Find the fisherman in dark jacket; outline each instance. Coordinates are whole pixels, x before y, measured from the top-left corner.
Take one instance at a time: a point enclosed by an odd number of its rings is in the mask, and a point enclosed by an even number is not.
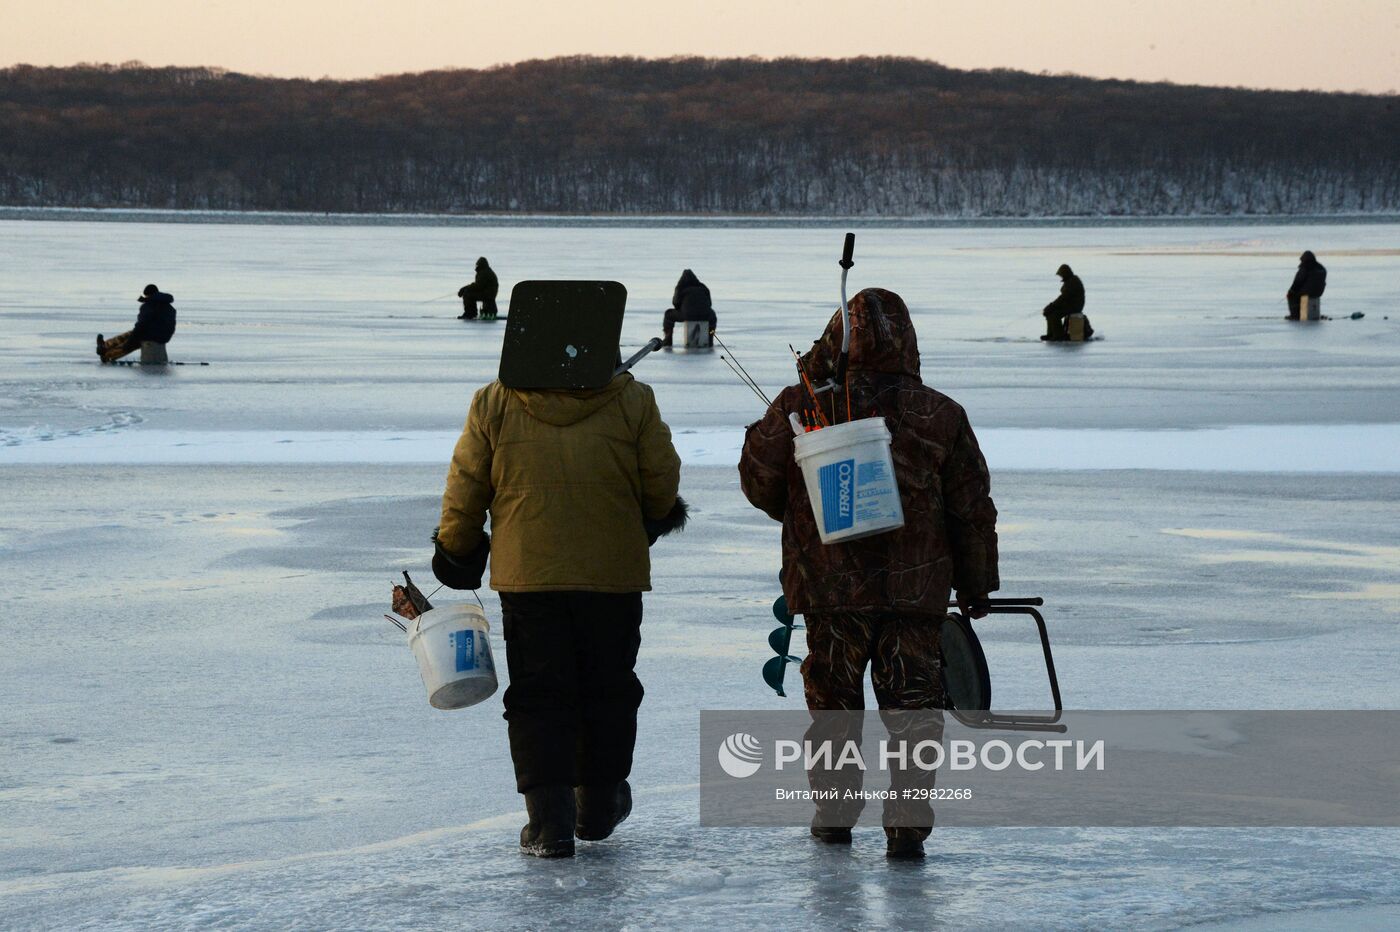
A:
[[[1300,320],[1301,297],[1307,296],[1309,300],[1309,317],[1320,317],[1320,298],[1325,290],[1327,270],[1316,258],[1313,252],[1305,250],[1300,257],[1300,262],[1292,284],[1286,295],[1289,312],[1286,319]]]
[[[907,308],[898,294],[871,287],[850,300],[849,378],[829,412],[833,423],[846,420],[844,408],[882,418],[893,432],[891,452],[905,520],[901,528],[859,539],[823,545],[795,450],[791,415],[812,414],[812,394],[800,384],[783,389],[762,419],[747,428],[739,470],[741,488],[752,504],[782,524],[782,586],[790,612],[804,615],[809,651],[802,665],[806,700],[814,722],[806,737],[816,747],[829,739],[837,749],[860,739],[861,717],[837,714],[864,709],[866,668],[879,709],[920,713],[884,719],[891,732],[907,727],[906,737],[939,741],[943,724],[935,712],[947,706],[941,676],[941,627],[953,591],[974,619],[985,616],[989,594],[999,588],[996,511],[990,492],[990,474],[965,410],[956,401],[923,384],[915,331]],[[920,858],[934,819],[928,801],[933,771],[893,770],[890,784],[902,798],[884,803],[888,856]],[[847,844],[863,804],[839,791],[833,802],[818,804],[811,835],[826,843]],[[840,310],[802,362],[805,379],[818,386],[835,377],[844,335]],[[835,773],[813,768],[808,774],[814,791],[860,790],[861,774],[838,768]]]
[[[711,331],[716,327],[717,318],[712,306],[710,291],[690,269],[685,269],[679,279],[673,294],[672,307],[665,312],[663,320],[663,347],[673,346],[673,330],[676,321],[707,321]]]
[[[475,277],[473,281],[459,290],[458,296],[462,298],[464,310],[458,319],[476,319],[478,315],[477,304],[481,304],[480,315],[482,320],[494,320],[497,315],[496,299],[499,287],[498,279],[485,257],[479,257],[475,266]]]
[[[176,328],[176,310],[173,305],[173,296],[160,291],[155,284],[148,284],[139,298],[140,306],[136,323],[132,330],[106,340],[101,333],[96,339],[96,351],[103,363],[110,363],[140,349],[144,342],[167,344],[172,338]]]
[[[1043,313],[1047,322],[1047,333],[1040,338],[1047,341],[1064,341],[1070,338],[1064,321],[1071,314],[1082,313],[1085,305],[1085,289],[1079,277],[1075,275],[1067,264],[1062,264],[1055,273],[1063,280],[1059,296],[1044,308]]]

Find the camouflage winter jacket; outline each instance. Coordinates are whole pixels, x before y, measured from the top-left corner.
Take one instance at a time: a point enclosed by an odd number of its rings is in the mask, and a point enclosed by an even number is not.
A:
[[[905,304],[895,293],[869,288],[850,302],[851,326],[849,377],[852,418],[883,415],[893,436],[892,451],[905,519],[901,529],[847,543],[821,544],[805,484],[793,457],[793,434],[787,414],[810,409],[808,390],[798,384],[783,390],[763,418],[748,428],[739,467],[742,487],[750,502],[783,524],[783,590],[794,613],[868,611],[943,616],[953,588],[966,599],[998,590],[996,515],[987,467],[963,408],[949,398],[921,383],[915,331]],[[833,376],[843,334],[839,310],[802,362],[815,386]],[[845,422],[845,391],[836,393],[834,414]],[[832,392],[820,395],[828,418],[832,417]]]

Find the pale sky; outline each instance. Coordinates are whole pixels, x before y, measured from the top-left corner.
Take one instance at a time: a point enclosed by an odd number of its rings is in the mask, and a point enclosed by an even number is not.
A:
[[[842,57],[865,54],[912,56],[962,68],[1008,67],[1034,72],[1072,72],[1092,76],[1285,89],[1400,91],[1400,0],[973,0],[721,0],[671,5],[655,0],[384,0],[1,0],[0,65],[143,61],[148,64],[211,65],[249,73],[314,77],[358,77],[450,67],[475,67],[569,54]]]

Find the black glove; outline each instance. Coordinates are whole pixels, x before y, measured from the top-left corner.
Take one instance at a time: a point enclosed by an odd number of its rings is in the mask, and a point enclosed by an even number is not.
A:
[[[688,517],[688,504],[678,495],[675,502],[668,513],[660,519],[650,519],[643,516],[643,525],[648,538],[649,546],[654,545],[659,538],[673,532],[683,530],[686,525]]]
[[[964,615],[972,619],[979,619],[987,617],[990,608],[989,597],[985,594],[977,594],[966,596],[960,592],[957,596],[958,604]]]
[[[490,549],[490,536],[483,533],[481,542],[467,555],[457,555],[449,553],[438,539],[435,531],[433,539],[435,550],[432,562],[433,575],[446,587],[457,590],[475,590],[481,587]]]

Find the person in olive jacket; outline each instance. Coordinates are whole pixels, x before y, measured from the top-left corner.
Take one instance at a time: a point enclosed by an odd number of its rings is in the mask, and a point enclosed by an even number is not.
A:
[[[433,567],[439,581],[458,590],[479,588],[489,553],[491,588],[500,593],[510,683],[503,700],[518,791],[524,795],[530,821],[520,833],[523,852],[544,857],[572,856],[575,836],[587,840],[606,838],[631,810],[630,772],[643,687],[633,671],[639,649],[643,591],[650,590],[649,546],[658,536],[685,525],[685,502],[677,496],[680,462],[650,387],[623,372],[600,388],[585,390],[518,390],[494,382],[476,392],[447,476]],[[489,511],[492,536],[483,528]]]

